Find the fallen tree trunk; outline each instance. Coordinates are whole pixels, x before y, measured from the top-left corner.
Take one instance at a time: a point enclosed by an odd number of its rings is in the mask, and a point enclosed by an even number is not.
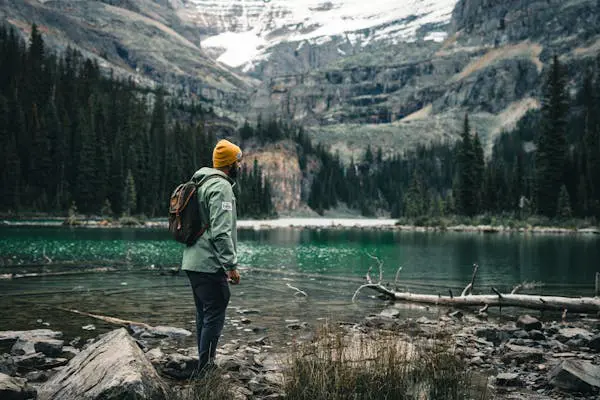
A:
[[[136,326],[147,329],[153,328],[151,326],[145,323],[117,318],[113,317],[90,313],[81,311],[74,309],[69,309],[61,307],[57,307],[59,310],[85,316],[106,322],[110,324],[127,327],[131,325]]]
[[[465,288],[460,296],[453,296],[451,289],[450,296],[423,294],[394,291],[384,286],[381,281],[382,271],[382,266],[379,262],[380,278],[379,283],[373,283],[369,273],[371,269],[367,272],[366,279],[368,283],[358,288],[353,297],[353,302],[361,289],[368,288],[376,291],[395,301],[400,301],[458,307],[481,307],[480,312],[485,312],[490,307],[516,307],[540,310],[550,310],[563,311],[563,319],[567,312],[582,313],[600,313],[600,297],[579,297],[547,296],[524,294],[516,293],[525,285],[517,285],[511,293],[503,294],[493,287],[491,289],[495,294],[473,295],[472,293],[479,266],[475,265],[471,281]],[[599,281],[597,274],[595,281]],[[598,284],[595,292],[598,293]],[[396,281],[398,276],[397,272]]]
[[[540,310],[553,310],[564,311],[566,308],[569,312],[584,313],[595,313],[600,312],[600,298],[585,297],[579,298],[552,296],[546,296],[519,294],[503,294],[455,296],[454,297],[403,292],[398,292],[392,291],[379,284],[364,285],[365,286],[385,295],[393,300],[427,304],[444,305],[456,307],[517,307]]]

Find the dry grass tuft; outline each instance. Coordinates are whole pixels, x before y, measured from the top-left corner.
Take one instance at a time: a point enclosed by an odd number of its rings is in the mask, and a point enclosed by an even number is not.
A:
[[[480,399],[486,396],[485,383],[476,385],[463,362],[453,355],[444,343],[427,340],[416,342],[408,342],[393,334],[381,334],[374,337],[356,334],[347,334],[340,329],[323,328],[314,342],[297,346],[286,371],[284,387],[287,399],[294,400],[314,399],[333,400],[352,399],[447,400],[476,398]]]

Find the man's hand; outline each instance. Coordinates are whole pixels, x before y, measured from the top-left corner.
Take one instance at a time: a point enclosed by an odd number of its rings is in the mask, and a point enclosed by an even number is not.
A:
[[[239,273],[237,269],[233,269],[235,270],[230,270],[226,271],[226,273],[228,280],[231,284],[235,285],[239,284],[241,278]]]

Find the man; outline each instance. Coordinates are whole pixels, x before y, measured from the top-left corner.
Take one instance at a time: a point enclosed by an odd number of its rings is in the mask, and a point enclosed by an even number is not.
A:
[[[236,205],[232,187],[239,170],[242,153],[239,147],[226,140],[220,140],[213,151],[213,168],[200,168],[191,179],[199,184],[198,195],[201,217],[209,226],[193,245],[185,248],[183,255],[182,268],[188,275],[192,288],[197,312],[196,319],[199,364],[198,369],[202,374],[214,361],[218,342],[225,320],[225,314],[230,298],[229,282],[239,284],[240,276],[236,268],[237,258]]]

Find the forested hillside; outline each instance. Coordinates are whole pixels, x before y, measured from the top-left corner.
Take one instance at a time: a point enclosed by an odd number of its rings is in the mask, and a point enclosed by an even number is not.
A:
[[[147,216],[166,216],[167,199],[176,184],[188,179],[198,167],[211,165],[212,149],[216,141],[215,132],[209,126],[215,115],[193,103],[182,104],[176,100],[167,100],[161,89],[153,90],[137,86],[134,82],[115,79],[102,71],[98,64],[71,49],[60,55],[53,54],[45,46],[41,34],[34,24],[29,43],[24,43],[13,29],[0,28],[0,140],[2,173],[0,177],[2,190],[1,209],[7,211],[62,212],[75,205],[79,211],[88,214],[143,214]],[[240,184],[249,190],[239,194],[241,202],[251,204],[259,202],[251,196],[270,197],[269,189],[257,168],[253,174],[243,173]],[[242,212],[271,214],[268,204],[262,208],[242,208]]]
[[[318,167],[309,191],[303,195],[309,206],[320,214],[343,203],[367,217],[389,212],[393,217],[438,217],[450,215],[474,216],[483,214],[524,218],[533,215],[562,219],[573,217],[600,217],[600,90],[600,59],[590,64],[583,82],[569,82],[567,72],[556,56],[545,76],[542,89],[543,96],[541,109],[527,114],[514,131],[505,133],[494,144],[491,156],[486,161],[481,140],[471,127],[468,114],[464,116],[463,132],[460,141],[451,144],[443,143],[420,147],[384,159],[381,148],[369,146],[360,160],[352,160],[349,165],[344,164],[336,153],[310,141],[302,128],[273,120],[264,123],[260,119],[254,128],[247,123],[240,129],[240,136],[244,139],[254,138],[262,143],[290,138],[296,142],[300,166],[305,175],[309,173],[308,160],[317,160]]]

